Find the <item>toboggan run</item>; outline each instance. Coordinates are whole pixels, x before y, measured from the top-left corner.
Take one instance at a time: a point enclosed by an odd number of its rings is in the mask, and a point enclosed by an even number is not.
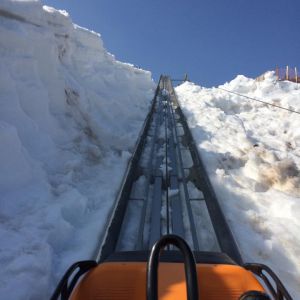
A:
[[[150,111],[147,116],[133,155],[128,166],[122,185],[100,246],[97,250],[95,261],[80,261],[71,266],[58,285],[51,299],[164,299],[191,299],[212,300],[221,299],[234,300],[292,299],[278,277],[266,265],[244,263],[236,243],[222,212],[184,116],[178,103],[171,79],[167,76],[161,76]]]

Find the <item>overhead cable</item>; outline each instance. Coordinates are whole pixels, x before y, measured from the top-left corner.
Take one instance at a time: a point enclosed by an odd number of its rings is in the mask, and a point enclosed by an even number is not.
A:
[[[299,111],[295,111],[291,109],[283,107],[282,107],[278,105],[263,101],[263,100],[258,99],[251,97],[238,93],[218,87],[217,89],[230,93],[243,97],[248,99],[262,103],[281,109],[288,111],[293,113],[300,114],[300,112]]]

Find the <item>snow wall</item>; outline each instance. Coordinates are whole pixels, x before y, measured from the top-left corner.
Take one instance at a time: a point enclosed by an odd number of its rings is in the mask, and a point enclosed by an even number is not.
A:
[[[0,144],[0,222],[1,260],[0,281],[0,299],[47,299],[66,268],[75,261],[92,258],[99,242],[125,170],[152,99],[154,86],[150,73],[118,61],[104,49],[100,35],[74,24],[66,12],[43,6],[40,1],[16,1],[0,0]]]
[[[300,299],[300,115],[236,95],[217,88],[204,88],[189,82],[187,82],[176,88],[180,103],[189,125],[223,210],[239,246],[245,262],[260,262],[269,265],[280,277],[295,299]],[[274,72],[268,72],[265,76],[265,80],[261,82],[240,75],[230,82],[218,87],[231,91],[268,102],[288,109],[300,112],[300,85],[292,82],[277,82]]]

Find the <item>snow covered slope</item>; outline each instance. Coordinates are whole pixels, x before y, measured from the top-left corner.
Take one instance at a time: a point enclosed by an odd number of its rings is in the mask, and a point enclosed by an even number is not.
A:
[[[300,164],[300,115],[252,101],[215,88],[207,89],[187,82],[176,88],[181,106],[186,116],[193,135],[196,141],[224,212],[240,247],[244,260],[250,262],[260,262],[268,264],[277,272],[296,299],[300,299]],[[289,82],[276,82],[274,72],[269,72],[263,82],[257,82],[241,75],[220,87],[225,89],[256,98],[300,112],[300,85]]]
[[[129,158],[147,112],[153,93],[154,84],[150,73],[117,61],[104,48],[100,35],[75,25],[66,12],[43,6],[39,1],[20,1],[0,0],[0,144],[0,224],[0,265],[0,299],[47,299],[61,275],[70,264],[76,260],[91,258],[100,238]]]

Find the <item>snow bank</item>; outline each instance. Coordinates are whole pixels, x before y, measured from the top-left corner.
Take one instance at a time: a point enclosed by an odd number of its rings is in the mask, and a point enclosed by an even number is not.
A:
[[[203,158],[211,180],[216,189],[216,193],[238,243],[245,261],[254,262],[262,262],[269,265],[277,272],[296,299],[300,297],[300,166],[300,115],[252,101],[216,88],[207,89],[188,82],[176,88],[181,106],[186,116],[199,150]],[[263,82],[257,82],[241,75],[220,87],[224,89],[259,99],[300,112],[300,86],[290,82],[276,82],[274,72],[269,72]]]
[[[21,299],[47,299],[61,275],[70,264],[76,260],[92,258],[101,238],[102,232],[120,184],[125,169],[146,114],[153,94],[153,84],[150,73],[117,61],[104,48],[100,35],[73,24],[68,14],[42,5],[40,1],[22,1],[0,0],[0,139],[1,143],[0,154],[1,173],[0,178],[0,235],[1,243],[0,298]]]

